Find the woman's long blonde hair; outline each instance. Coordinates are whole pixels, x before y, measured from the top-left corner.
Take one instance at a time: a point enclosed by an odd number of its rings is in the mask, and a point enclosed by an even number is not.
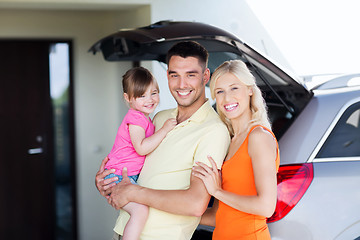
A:
[[[223,63],[216,69],[212,75],[210,83],[211,96],[215,100],[215,86],[217,79],[227,73],[233,74],[237,79],[248,87],[252,89],[253,94],[250,97],[250,109],[252,114],[247,131],[249,131],[251,127],[257,125],[261,125],[271,130],[271,125],[268,118],[266,106],[265,102],[262,96],[261,90],[259,88],[256,84],[255,77],[251,73],[244,62],[240,60],[231,60]],[[231,124],[230,120],[222,113],[217,104],[217,110],[219,115],[221,119],[226,125],[230,133],[231,137],[234,136],[234,131]]]

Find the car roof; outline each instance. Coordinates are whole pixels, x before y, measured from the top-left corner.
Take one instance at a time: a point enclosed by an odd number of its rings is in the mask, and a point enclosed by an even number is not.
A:
[[[329,89],[341,88],[348,87],[356,86],[360,86],[360,73],[355,73],[353,74],[344,74],[331,79],[321,84],[316,86],[313,88],[314,90]]]

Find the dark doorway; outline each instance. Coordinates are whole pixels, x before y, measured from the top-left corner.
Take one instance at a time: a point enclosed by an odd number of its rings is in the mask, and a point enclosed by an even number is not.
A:
[[[68,109],[69,135],[67,152],[72,156],[67,170],[70,180],[70,208],[72,209],[70,218],[71,222],[71,232],[68,237],[58,238],[58,206],[57,202],[58,192],[58,163],[56,162],[57,144],[56,134],[57,130],[54,115],[54,102],[50,94],[50,67],[49,58],[52,47],[57,41],[13,40],[0,40],[0,167],[2,174],[0,174],[0,188],[2,192],[0,200],[0,239],[75,239],[76,233],[75,222],[74,174],[72,102],[71,91],[69,96],[70,109]]]

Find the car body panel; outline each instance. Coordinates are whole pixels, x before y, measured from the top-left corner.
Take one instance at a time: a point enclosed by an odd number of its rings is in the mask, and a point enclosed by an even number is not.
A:
[[[330,126],[332,124],[342,108],[348,103],[359,97],[359,91],[355,91],[360,88],[346,88],[348,89],[314,91],[315,95],[297,118],[279,140],[281,164],[287,164],[302,163],[312,161],[310,157],[325,133]],[[296,136],[296,141],[294,137],[294,136]]]
[[[306,193],[296,206],[289,212],[289,214],[279,221],[268,224],[271,234],[273,240],[295,240],[312,239],[316,240],[329,239],[346,239],[341,237],[349,227],[359,223],[360,219],[360,193],[359,189],[360,183],[360,156],[357,161],[348,161],[328,162],[314,163],[314,178]],[[360,235],[360,228],[352,232],[353,236],[347,239],[354,239]]]
[[[288,164],[312,162],[314,167],[314,179],[302,198],[290,212],[283,219],[269,224],[272,239],[292,239],[296,240],[309,239],[319,240],[324,239],[354,239],[360,236],[360,228],[358,228],[360,220],[360,156],[320,158],[318,154],[331,133],[339,122],[344,113],[352,106],[360,106],[360,87],[349,87],[337,89],[314,91],[314,97],[282,137],[279,142],[281,157],[281,165]],[[359,130],[360,117],[358,116],[357,122]]]

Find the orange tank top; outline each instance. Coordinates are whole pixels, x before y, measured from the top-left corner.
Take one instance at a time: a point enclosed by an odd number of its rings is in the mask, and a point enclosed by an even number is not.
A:
[[[246,240],[259,239],[263,240],[267,239],[271,239],[269,231],[267,226],[265,217],[246,213],[235,209],[219,201],[219,207],[216,214],[216,227],[213,233],[213,240],[223,240],[246,239]],[[251,158],[248,153],[248,143],[249,135],[254,128],[258,127],[259,125],[251,128],[246,138],[233,157],[224,162],[222,169],[222,188],[227,191],[241,195],[245,195],[249,196],[257,194],[254,178]],[[278,170],[280,159],[278,150],[276,161],[276,169]],[[268,129],[262,126],[260,126],[270,132],[275,139],[275,135]]]

